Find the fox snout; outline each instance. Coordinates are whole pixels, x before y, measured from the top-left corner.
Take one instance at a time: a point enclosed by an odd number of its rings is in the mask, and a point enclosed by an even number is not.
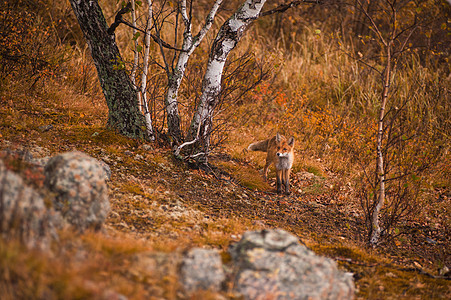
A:
[[[289,155],[289,153],[288,152],[284,153],[282,153],[278,152],[277,155],[279,157],[288,157]]]

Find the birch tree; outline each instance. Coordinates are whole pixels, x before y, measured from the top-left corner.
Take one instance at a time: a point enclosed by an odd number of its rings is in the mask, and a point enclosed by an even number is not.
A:
[[[267,0],[246,0],[244,4],[222,25],[212,45],[205,75],[203,80],[202,93],[199,104],[192,120],[187,137],[187,142],[179,147],[178,151],[184,146],[190,146],[189,148],[192,152],[190,155],[197,158],[199,162],[206,163],[210,144],[210,140],[212,125],[214,111],[218,103],[218,96],[220,92],[222,75],[224,67],[227,57],[241,39],[251,23],[258,17],[266,1]]]
[[[137,22],[136,5],[135,0],[131,0],[131,11],[133,31],[132,30],[133,36],[134,52],[132,68],[130,76],[132,82],[135,87],[137,86],[136,76],[137,74],[139,62],[139,50],[141,46],[139,45],[138,38],[140,33],[138,31],[137,26]],[[138,102],[140,107],[142,108],[143,106],[141,95],[142,94],[138,93]]]
[[[70,3],[77,18],[78,22],[87,42],[94,62],[96,67],[100,83],[109,109],[107,125],[115,129],[120,133],[126,136],[134,138],[141,138],[146,137],[145,133],[142,129],[145,125],[145,121],[139,109],[136,90],[130,78],[123,67],[123,62],[119,50],[115,41],[114,30],[108,27],[102,11],[97,1],[88,1],[70,0]],[[124,7],[123,14],[130,8]]]
[[[381,50],[381,62],[384,70],[379,71],[377,67],[371,66],[372,70],[379,73],[381,80],[381,91],[379,105],[380,103],[377,123],[376,144],[376,157],[375,182],[374,187],[377,187],[370,210],[370,221],[369,244],[374,247],[378,245],[380,241],[382,232],[380,221],[381,211],[386,201],[386,184],[388,180],[392,180],[387,172],[387,154],[391,142],[388,137],[387,125],[390,121],[387,118],[387,106],[391,99],[392,89],[391,88],[396,77],[396,72],[399,60],[407,47],[412,35],[418,27],[417,19],[415,17],[411,24],[401,27],[399,20],[399,10],[405,5],[392,1],[388,0],[378,3],[379,7],[387,18],[387,22],[383,25],[377,23],[375,19],[368,10],[368,6],[361,3],[361,0],[356,0],[356,7],[367,19],[366,26],[373,34]],[[366,62],[364,57],[359,60],[369,66],[369,62]],[[384,26],[384,30],[380,29]]]
[[[180,125],[180,117],[178,107],[178,94],[187,65],[189,58],[195,50],[200,44],[212,25],[216,14],[223,0],[216,0],[206,18],[203,26],[195,36],[193,36],[192,29],[192,7],[188,10],[186,0],[179,0],[178,11],[182,19],[184,27],[182,47],[178,49],[176,44],[171,46],[161,40],[161,28],[164,24],[160,24],[159,29],[151,24],[154,17],[152,14],[152,2],[147,0],[148,11],[145,15],[147,22],[145,29],[139,29],[136,22],[137,16],[136,17],[135,1],[132,1],[132,24],[122,20],[122,22],[133,28],[134,44],[135,50],[133,66],[131,73],[133,83],[136,84],[136,73],[139,68],[142,73],[141,84],[139,98],[142,99],[141,106],[146,117],[146,124],[151,125],[151,121],[146,89],[147,79],[147,74],[149,66],[149,49],[151,36],[160,48],[164,68],[168,79],[167,90],[164,99],[165,107],[167,114],[168,133],[171,138],[174,145],[178,145],[182,140],[182,135]],[[139,66],[139,51],[136,49],[141,48],[138,42],[139,31],[145,34],[143,59],[143,63]],[[165,54],[165,49],[170,49],[174,50],[174,58],[170,65]],[[179,34],[177,25],[174,26],[175,36]],[[155,35],[150,34],[152,29],[156,31]],[[147,126],[149,132],[151,126]]]
[[[177,100],[180,87],[187,65],[190,56],[199,45],[212,25],[216,14],[223,0],[216,0],[206,18],[205,23],[196,36],[193,36],[192,31],[192,23],[191,8],[188,14],[187,9],[186,0],[181,0],[179,4],[180,13],[183,20],[184,26],[183,41],[182,48],[179,52],[178,58],[175,67],[167,67],[166,70],[168,78],[168,89],[165,98],[165,103],[167,112],[168,132],[173,140],[173,144],[179,145],[182,140],[182,135],[180,125],[180,119]]]
[[[109,124],[120,129],[121,133],[130,136],[146,136],[150,139],[154,140],[154,131],[152,123],[152,116],[147,98],[147,88],[150,53],[150,44],[152,40],[159,45],[164,65],[157,63],[165,69],[168,79],[167,91],[164,98],[168,129],[168,133],[172,139],[172,143],[177,146],[175,151],[177,155],[184,146],[191,145],[190,149],[197,149],[195,155],[205,161],[209,150],[212,125],[213,113],[218,103],[218,98],[221,88],[222,73],[228,55],[235,47],[240,40],[251,23],[260,16],[260,12],[266,1],[262,0],[246,0],[236,12],[222,26],[217,35],[210,52],[207,68],[202,85],[202,94],[186,137],[187,142],[180,145],[183,141],[178,106],[178,95],[182,80],[184,76],[189,58],[201,42],[211,27],[216,14],[223,0],[216,0],[207,16],[204,24],[197,35],[193,36],[192,29],[192,19],[193,1],[188,9],[186,0],[179,0],[178,12],[175,19],[175,38],[178,34],[178,16],[180,15],[184,25],[182,49],[177,49],[177,42],[173,47],[161,39],[161,26],[155,26],[151,0],[147,0],[147,9],[146,24],[144,29],[137,28],[136,1],[130,2],[117,13],[114,23],[108,28],[97,1],[82,1],[70,0],[86,38],[92,49],[99,49],[91,52],[98,68],[99,76],[107,101],[109,109]],[[114,31],[121,24],[125,24],[133,29],[135,51],[133,65],[130,78],[126,76],[125,67],[114,41]],[[263,15],[281,12],[307,1],[295,1],[279,6]],[[138,32],[144,33],[144,53],[142,53],[142,65],[139,64],[141,46],[137,43]],[[171,67],[165,57],[165,49],[175,50]],[[121,17],[131,11],[132,23],[128,22]],[[95,24],[102,23],[102,30],[89,28],[91,23]],[[103,32],[107,34],[100,39],[91,33],[95,32]],[[123,93],[130,96],[129,102],[121,101]],[[142,71],[140,82],[136,79],[138,70]],[[171,23],[166,21],[168,16],[164,16],[162,22]],[[114,53],[106,58],[103,53]],[[138,112],[141,106],[144,116]],[[122,78],[117,77],[115,73],[121,74]],[[113,52],[107,47],[113,47]],[[169,9],[169,14],[174,13]],[[108,43],[112,42],[114,47]]]
[[[143,110],[145,118],[146,127],[147,133],[151,140],[155,139],[154,135],[153,130],[151,115],[149,108],[147,96],[147,78],[149,66],[150,44],[151,40],[152,18],[152,0],[147,0],[148,4],[148,15],[146,27],[145,31],[144,48],[143,64],[141,84],[141,89],[140,89],[142,100]]]

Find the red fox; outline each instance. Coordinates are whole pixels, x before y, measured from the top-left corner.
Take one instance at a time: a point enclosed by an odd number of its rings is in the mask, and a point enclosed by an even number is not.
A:
[[[284,185],[286,194],[290,194],[290,174],[294,159],[294,137],[290,137],[288,140],[283,136],[278,133],[275,136],[269,139],[253,143],[248,146],[248,150],[268,152],[267,153],[266,163],[264,169],[264,179],[266,182],[269,166],[274,162],[276,169],[276,180],[277,193],[282,193],[282,184]]]

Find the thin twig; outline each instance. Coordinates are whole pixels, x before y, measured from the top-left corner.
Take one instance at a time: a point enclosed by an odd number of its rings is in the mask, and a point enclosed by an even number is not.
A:
[[[260,16],[264,16],[271,15],[277,13],[282,13],[291,8],[297,7],[298,6],[303,3],[306,3],[321,4],[322,2],[318,0],[296,0],[298,1],[293,1],[289,3],[279,5],[279,6],[271,10],[267,11],[261,13]]]
[[[175,156],[179,156],[180,152],[182,149],[183,148],[192,144],[196,143],[198,141],[198,137],[196,135],[196,138],[194,140],[187,142],[184,143],[177,147],[177,148],[174,153]]]
[[[132,5],[130,1],[129,3],[118,12],[115,18],[115,20],[108,29],[107,31],[110,35],[114,34],[115,30],[120,24],[124,24],[142,33],[146,34],[148,33],[144,30],[140,28],[135,26],[129,22],[125,20],[123,20],[123,15],[131,11],[132,7]],[[178,51],[185,52],[185,50],[174,47],[169,44],[163,40],[159,37],[154,35],[155,34],[149,34],[156,43],[161,44],[162,47]]]

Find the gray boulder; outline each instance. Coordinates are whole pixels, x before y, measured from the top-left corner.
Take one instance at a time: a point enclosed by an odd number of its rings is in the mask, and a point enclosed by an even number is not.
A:
[[[189,250],[182,260],[180,273],[181,283],[184,288],[187,292],[192,292],[198,290],[203,290],[220,291],[222,283],[225,279],[221,258],[218,251],[211,249],[194,248]]]
[[[3,162],[0,159],[0,234],[4,239],[17,238],[30,248],[38,248],[42,250],[49,250],[50,242],[53,238],[57,238],[57,234],[55,228],[55,222],[59,220],[58,214],[50,208],[47,208],[41,195],[32,188],[25,185],[23,181],[19,176],[12,172],[7,170]]]
[[[54,202],[54,206],[70,224],[74,225],[79,231],[83,231],[89,228],[98,229],[102,226],[110,208],[104,168],[99,161],[81,152],[69,152],[55,156],[50,159],[45,167],[45,184],[48,189],[55,194]]]
[[[7,155],[15,156],[20,159],[26,162],[35,166],[45,168],[49,161],[53,157],[49,156],[42,156],[43,152],[44,153],[50,152],[44,148],[38,146],[34,146],[36,147],[14,149],[8,148],[4,151],[0,151],[3,152]],[[106,180],[111,180],[112,173],[110,168],[108,164],[101,160],[96,161],[102,166]]]
[[[278,229],[275,230],[267,230],[247,232],[243,235],[241,241],[231,246],[229,250],[236,270],[234,288],[246,299],[352,299],[354,295],[354,285],[351,274],[338,270],[335,262],[329,258],[318,256],[304,246],[299,243],[297,238],[289,233]]]

